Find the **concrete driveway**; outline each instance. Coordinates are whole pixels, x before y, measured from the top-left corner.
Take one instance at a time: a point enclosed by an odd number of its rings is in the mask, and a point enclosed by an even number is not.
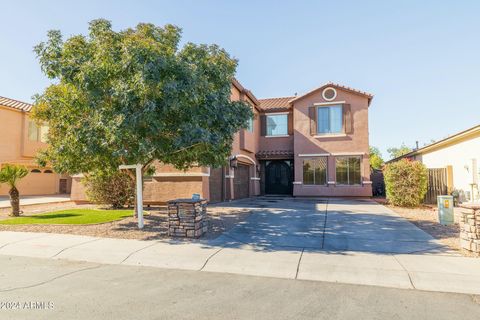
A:
[[[230,203],[225,206],[243,207],[252,208],[253,213],[248,219],[226,233],[219,240],[233,240],[246,244],[267,249],[285,249],[313,251],[317,250],[328,251],[357,251],[377,253],[448,253],[447,249],[437,240],[414,225],[387,208],[370,200],[330,199],[308,199],[261,197],[256,199],[246,199]]]

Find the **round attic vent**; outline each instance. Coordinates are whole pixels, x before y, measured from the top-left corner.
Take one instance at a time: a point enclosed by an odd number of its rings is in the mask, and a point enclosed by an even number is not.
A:
[[[324,89],[322,93],[323,98],[327,101],[331,101],[335,99],[337,95],[337,93],[335,89],[331,87],[328,87]]]

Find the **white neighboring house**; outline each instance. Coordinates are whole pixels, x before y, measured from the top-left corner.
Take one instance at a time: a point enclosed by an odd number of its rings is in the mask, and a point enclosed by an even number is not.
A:
[[[475,201],[480,201],[479,187],[478,186],[480,173],[478,163],[480,163],[480,125],[478,125],[439,141],[413,151],[403,156],[389,161],[392,162],[404,158],[408,158],[420,161],[428,168],[444,168],[451,165],[453,189],[459,192],[461,201],[472,201],[472,189]]]

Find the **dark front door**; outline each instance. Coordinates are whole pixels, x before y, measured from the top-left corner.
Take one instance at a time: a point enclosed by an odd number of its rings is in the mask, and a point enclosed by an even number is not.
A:
[[[265,178],[265,193],[270,194],[292,194],[293,189],[292,186],[292,176],[291,161],[280,160],[278,161],[267,161],[266,165]]]
[[[59,184],[59,193],[62,194],[66,194],[67,192],[67,179],[60,179]]]

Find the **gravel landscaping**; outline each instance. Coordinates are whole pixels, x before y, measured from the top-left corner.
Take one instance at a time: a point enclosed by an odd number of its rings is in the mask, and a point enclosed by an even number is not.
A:
[[[16,231],[33,232],[60,233],[102,237],[145,240],[150,240],[168,238],[167,233],[168,224],[167,219],[167,211],[165,206],[145,208],[144,217],[145,225],[143,230],[139,230],[137,226],[137,220],[132,216],[121,220],[104,223],[87,225],[56,225],[52,224],[34,225],[0,225],[0,231]],[[244,220],[250,214],[250,210],[238,208],[228,208],[216,206],[208,209],[209,231],[201,239],[211,239],[215,238],[225,231],[230,229],[236,224]],[[0,219],[5,219],[9,218],[6,213],[0,213]],[[96,206],[88,205],[76,206],[76,208],[83,207],[92,208]],[[47,210],[38,210],[40,212]]]
[[[393,206],[385,203],[384,199],[374,199],[378,202],[386,206],[418,227],[440,241],[451,249],[461,253],[466,256],[471,256],[471,255],[461,250],[460,245],[460,237],[459,239],[460,229],[458,223],[451,225],[443,225],[439,223],[437,207],[432,205],[432,206],[425,205],[421,207],[413,208],[406,208]],[[457,211],[461,208],[455,208],[455,221],[457,221]]]

